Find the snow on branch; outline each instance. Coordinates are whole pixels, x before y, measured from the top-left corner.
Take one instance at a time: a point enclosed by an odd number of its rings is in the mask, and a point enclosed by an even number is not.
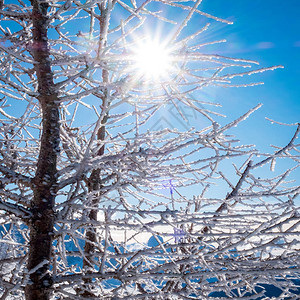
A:
[[[6,202],[0,201],[0,209],[12,214],[13,214],[18,217],[27,222],[30,217],[31,217],[31,213],[25,208],[19,205],[14,204]]]

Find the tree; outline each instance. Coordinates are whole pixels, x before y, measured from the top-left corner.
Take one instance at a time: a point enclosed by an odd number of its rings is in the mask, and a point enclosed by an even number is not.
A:
[[[285,299],[299,293],[299,240],[299,209],[294,202],[299,193],[297,182],[290,180],[299,165],[299,146],[296,142],[300,127],[297,123],[289,143],[270,154],[261,153],[249,145],[242,146],[228,133],[261,106],[256,106],[237,119],[221,126],[219,111],[208,108],[217,105],[202,100],[200,91],[209,86],[248,86],[256,83],[236,83],[236,78],[278,68],[253,68],[258,62],[202,53],[203,47],[220,41],[201,42],[201,34],[208,29],[209,23],[191,33],[193,18],[230,23],[201,11],[199,7],[201,1],[123,1],[119,0],[89,1],[70,0],[66,1],[1,1],[1,98],[1,155],[0,176],[1,241],[4,246],[1,252],[1,299],[144,299],[198,299],[202,297],[259,297],[268,293],[268,285],[272,285],[278,294],[278,299]],[[159,126],[159,115],[173,109],[184,121],[187,108],[201,116],[201,125],[183,130],[174,126]],[[147,36],[148,26],[161,28],[162,36]],[[234,175],[228,167],[228,158],[234,167]],[[268,178],[268,166],[274,171],[274,176]],[[280,158],[279,172],[273,169]],[[183,15],[181,22],[174,21]]]

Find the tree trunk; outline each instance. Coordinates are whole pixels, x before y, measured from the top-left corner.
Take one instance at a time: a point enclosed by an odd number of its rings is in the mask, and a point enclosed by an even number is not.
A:
[[[94,254],[96,249],[95,244],[97,244],[97,235],[95,229],[87,229],[86,234],[86,240],[84,249],[85,257],[83,261],[83,267],[88,273],[90,268],[93,273],[94,261]],[[91,175],[88,180],[88,186],[89,192],[94,192],[94,191],[98,192],[100,198],[102,185],[101,178],[101,169],[96,169],[92,171]],[[81,297],[86,298],[95,298],[94,294],[88,289],[90,289],[89,285],[93,282],[89,279],[84,279],[84,283],[85,283],[83,291],[79,291]],[[105,124],[107,120],[107,116],[105,116],[103,120],[102,125],[99,129],[97,135],[97,140],[103,141],[105,137]],[[96,208],[91,210],[89,213],[89,220],[93,221],[97,221],[98,210]],[[103,145],[99,150],[97,154],[99,156],[103,156],[105,148]],[[97,205],[98,199],[92,201],[92,205],[93,207]]]
[[[97,235],[95,229],[87,229],[86,234],[86,240],[84,249],[85,257],[83,261],[83,267],[88,273],[90,268],[93,272],[94,262],[94,254],[96,249],[95,245],[97,244]],[[89,192],[98,192],[100,198],[101,194],[102,185],[101,176],[101,169],[96,169],[92,171],[91,175],[88,179],[88,188]],[[106,44],[106,40],[102,38],[107,36],[105,22],[105,18],[109,18],[106,14],[106,9],[104,3],[98,7],[101,11],[100,22],[100,31],[98,49],[98,56],[100,53],[102,47]],[[94,294],[89,290],[92,282],[90,279],[84,279],[84,290],[79,292],[82,298],[95,298]],[[104,141],[105,137],[105,127],[108,117],[108,111],[102,120],[101,125],[97,133],[97,141]],[[89,220],[93,221],[97,221],[98,210],[96,209],[97,204],[99,200],[97,199],[92,202],[92,206],[96,208],[90,210],[89,215]],[[102,109],[107,108],[109,95],[107,89],[105,89],[102,96]],[[108,70],[104,68],[102,71],[102,77],[103,83],[109,83],[109,77]],[[97,156],[103,156],[105,149],[104,144],[98,151]]]
[[[40,148],[33,188],[34,196],[31,205],[31,210],[33,215],[30,225],[30,241],[28,261],[28,269],[30,280],[25,288],[25,295],[27,300],[45,300],[50,298],[50,289],[52,285],[52,279],[48,272],[50,264],[54,221],[54,204],[56,191],[57,173],[57,155],[59,151],[59,112],[58,95],[54,88],[53,75],[51,71],[47,32],[48,30],[48,24],[47,13],[48,5],[45,1],[31,0],[33,8],[32,14],[33,30],[32,28],[33,40],[31,48],[32,55],[36,63],[35,70],[38,82],[38,90],[39,94],[38,99],[42,109],[42,132]]]

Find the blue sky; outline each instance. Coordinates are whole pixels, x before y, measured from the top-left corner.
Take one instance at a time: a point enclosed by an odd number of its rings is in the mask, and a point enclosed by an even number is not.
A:
[[[235,22],[231,25],[224,24],[195,14],[191,21],[183,31],[192,33],[204,26],[207,22],[211,23],[210,28],[198,37],[205,42],[209,42],[226,38],[227,42],[205,47],[205,52],[258,61],[261,67],[268,67],[278,65],[283,65],[285,69],[280,69],[242,78],[241,82],[246,83],[263,81],[265,85],[243,88],[220,88],[213,86],[204,94],[205,100],[221,103],[223,107],[218,111],[229,116],[222,123],[231,121],[259,103],[264,103],[262,107],[245,122],[239,125],[235,132],[243,143],[256,144],[257,148],[267,152],[273,151],[268,145],[272,144],[283,147],[293,135],[295,128],[272,124],[264,118],[266,117],[282,123],[295,123],[300,122],[300,86],[299,82],[300,74],[300,20],[298,15],[300,10],[300,0],[203,0],[199,9],[212,15]],[[178,21],[188,14],[184,11],[177,17]],[[154,25],[151,30],[157,31]]]
[[[222,103],[222,110],[229,118],[236,117],[258,103],[263,103],[263,107],[256,111],[252,116],[237,127],[234,131],[238,138],[244,143],[255,144],[257,149],[267,152],[274,152],[270,145],[283,146],[287,145],[297,126],[289,127],[272,124],[264,118],[267,117],[279,122],[290,123],[300,122],[300,22],[299,14],[300,8],[300,0],[289,0],[285,1],[275,0],[215,0],[211,1],[203,1],[202,10],[222,18],[233,21],[233,25],[212,24],[215,38],[226,38],[228,44],[220,44],[217,50],[225,55],[257,60],[263,68],[274,65],[283,65],[285,69],[279,69],[271,72],[267,72],[247,78],[245,80],[264,81],[265,85],[243,88],[216,89],[215,93],[216,101]],[[289,167],[289,161],[280,160],[276,167],[283,170]],[[300,171],[296,170],[293,177],[299,185]],[[272,172],[267,172],[266,176],[273,176]]]
[[[260,146],[273,143],[283,146],[295,129],[289,127],[285,128],[268,122],[263,117],[268,117],[277,121],[288,123],[300,122],[300,86],[299,82],[300,76],[300,21],[299,17],[300,1],[296,0],[281,1],[277,0],[214,0],[212,1],[203,1],[202,10],[217,16],[233,21],[233,25],[214,24],[213,35],[217,38],[222,37],[227,39],[228,43],[219,45],[218,51],[225,55],[257,60],[263,68],[274,65],[283,65],[285,69],[280,69],[253,77],[254,81],[264,81],[265,85],[247,88],[218,89],[215,95],[222,104],[228,116],[237,116],[240,112],[249,108],[260,102],[265,105],[242,126],[244,138]]]
[[[258,61],[261,67],[267,67],[279,65],[283,65],[285,69],[280,69],[242,78],[242,83],[259,82],[263,81],[265,85],[243,88],[224,88],[212,86],[201,95],[201,90],[197,96],[206,100],[221,103],[222,107],[218,111],[227,115],[227,119],[220,119],[221,124],[227,123],[240,116],[259,103],[263,103],[262,107],[230,132],[235,134],[242,144],[254,144],[259,151],[266,153],[273,153],[275,149],[269,145],[283,147],[288,143],[296,130],[296,126],[284,126],[273,124],[264,118],[269,118],[275,121],[290,124],[300,122],[300,21],[299,17],[300,1],[296,0],[281,1],[276,0],[203,0],[200,9],[205,12],[227,20],[233,21],[234,25],[228,25],[195,15],[189,24],[191,32],[199,30],[205,23],[210,22],[212,26],[199,37],[205,42],[224,39],[228,42],[205,47],[205,52]],[[277,160],[275,173],[283,172],[291,166],[291,160]],[[201,127],[201,120],[188,111],[191,123]],[[263,176],[270,177],[276,176],[266,166]],[[299,185],[300,170],[295,171],[293,177]],[[256,158],[260,161],[263,158]],[[229,165],[228,169],[233,170]]]
[[[243,88],[220,88],[213,86],[204,94],[205,100],[221,103],[223,107],[217,110],[229,116],[224,120],[219,120],[222,124],[227,123],[240,116],[259,103],[263,103],[263,107],[257,111],[248,119],[242,123],[235,129],[230,131],[240,139],[243,144],[255,144],[258,150],[271,154],[275,150],[269,145],[285,146],[293,135],[296,127],[289,127],[272,124],[264,118],[267,117],[279,122],[290,123],[300,122],[300,86],[298,82],[300,66],[300,22],[298,16],[300,5],[300,0],[289,0],[285,1],[273,0],[203,0],[200,9],[215,16],[233,21],[233,25],[224,24],[195,14],[191,21],[183,32],[196,32],[208,22],[212,23],[211,27],[198,37],[205,42],[226,39],[228,42],[205,47],[206,52],[227,56],[260,61],[260,67],[268,67],[276,65],[283,65],[285,69],[278,69],[274,71],[266,72],[242,79],[243,83],[257,82],[264,81],[265,85]],[[150,34],[161,33],[161,41],[167,36],[169,25],[156,26],[156,22],[150,20],[150,26],[143,29]],[[174,110],[165,115],[163,110],[161,116],[164,120],[163,125],[179,127],[183,124],[171,124],[174,120],[168,120],[168,115],[174,116],[177,112]],[[192,119],[190,123],[199,130],[203,124],[197,115],[196,120],[192,111],[183,111]],[[286,170],[290,165],[290,161],[282,160],[277,165],[276,170]],[[118,22],[121,14],[125,12],[120,7],[120,14],[115,14],[112,20]],[[186,10],[178,15],[178,22],[187,15]],[[203,95],[199,91],[199,101]],[[272,177],[274,173],[264,175]],[[149,124],[147,129],[153,129]],[[165,16],[170,15],[170,10]]]

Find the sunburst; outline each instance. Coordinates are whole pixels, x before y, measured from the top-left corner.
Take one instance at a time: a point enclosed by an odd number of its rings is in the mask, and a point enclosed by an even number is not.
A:
[[[133,51],[133,67],[137,75],[147,81],[152,81],[157,82],[162,81],[168,78],[174,67],[172,64],[173,62],[171,51],[167,47],[167,46],[157,40],[146,39],[136,44],[135,48]]]

